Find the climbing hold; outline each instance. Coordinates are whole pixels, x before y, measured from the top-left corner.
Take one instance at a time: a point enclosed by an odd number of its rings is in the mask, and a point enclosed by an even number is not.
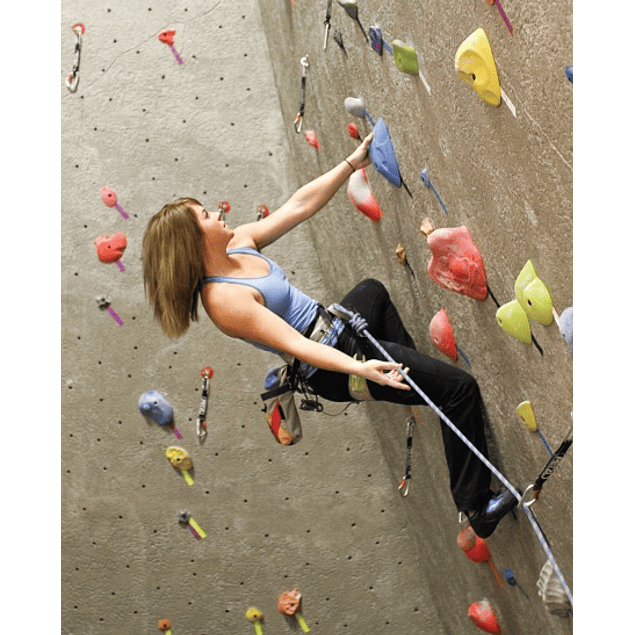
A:
[[[231,210],[231,206],[229,202],[224,200],[219,202],[217,208],[221,215],[221,220],[225,221],[225,217],[227,213]]]
[[[348,16],[357,22],[368,44],[368,37],[359,19],[358,12],[358,8],[355,0],[338,0],[338,4],[345,10]]]
[[[373,130],[373,138],[369,147],[369,156],[374,166],[380,174],[386,178],[393,185],[400,188],[402,181],[393,146],[385,123],[383,119],[379,118],[376,123]]]
[[[546,286],[537,275],[535,269],[531,260],[528,260],[519,274],[515,282],[515,294],[520,304],[530,318],[535,320],[544,326],[549,326],[553,321],[553,306],[551,298]]]
[[[347,97],[345,100],[344,105],[347,112],[352,115],[359,118],[367,118],[371,124],[371,125],[375,126],[375,122],[366,109],[364,102],[361,98],[357,98]]]
[[[118,232],[111,235],[103,235],[99,236],[93,241],[96,248],[98,257],[101,262],[108,263],[116,262],[121,271],[125,271],[125,267],[120,261],[127,244],[127,238],[125,234]]]
[[[114,191],[104,186],[101,189],[101,196],[104,203],[108,206],[117,209],[124,219],[128,219],[129,215],[121,208],[117,202],[117,197]]]
[[[472,603],[468,609],[468,616],[478,628],[486,632],[499,635],[501,634],[500,626],[492,608],[491,603],[486,599],[484,599],[479,602]]]
[[[516,411],[527,429],[533,432],[537,433],[550,455],[553,455],[553,452],[547,441],[539,429],[537,423],[532,405],[530,401],[525,401],[517,406]]]
[[[158,34],[158,39],[162,42],[168,45],[174,56],[178,64],[182,65],[183,61],[174,46],[174,36],[177,31],[168,29],[163,31]]]
[[[499,0],[486,0],[487,4],[492,5],[496,5],[497,8],[500,14],[510,33],[513,34],[513,29],[511,24],[501,5]]]
[[[550,560],[547,560],[543,566],[537,583],[539,594],[546,606],[548,613],[562,617],[567,617],[571,612],[572,608],[571,603],[556,573]]]
[[[428,171],[425,169],[423,169],[420,174],[420,177],[426,187],[432,190],[447,216],[448,212],[447,209],[442,200],[440,196],[432,184],[429,177]]]
[[[428,272],[433,281],[443,287],[478,300],[485,300],[488,294],[486,275],[480,252],[474,243],[469,229],[465,226],[450,228],[433,229],[428,218],[423,221],[420,231],[427,237],[428,244],[433,253],[432,258],[428,264]]]
[[[407,45],[399,40],[393,40],[394,57],[395,63],[398,69],[406,74],[415,75],[419,75],[419,66],[417,54],[413,47]]]
[[[255,631],[257,635],[262,635],[263,633],[262,625],[260,623],[264,617],[262,612],[258,609],[254,607],[250,607],[246,612],[246,617],[254,626]]]
[[[504,576],[505,580],[509,585],[517,587],[530,602],[530,597],[518,583],[515,578],[513,573],[508,566],[504,571]]]
[[[569,348],[571,354],[573,357],[573,308],[572,306],[565,309],[560,316],[559,327],[561,335],[565,340]]]
[[[347,58],[347,52],[344,45],[343,38],[341,31],[338,29],[334,29],[334,31],[333,36],[336,43],[344,53]]]
[[[262,220],[262,219],[267,217],[270,213],[268,207],[265,205],[259,205],[257,208],[257,220]]]
[[[514,337],[528,344],[532,343],[532,337],[530,325],[528,317],[518,300],[515,299],[498,308],[496,315],[496,321],[502,329]]]
[[[366,173],[365,168],[360,168],[351,175],[348,182],[347,191],[348,197],[355,207],[374,222],[378,223],[383,213],[371,191]]]
[[[406,252],[404,247],[399,243],[395,251],[398,262],[403,266],[408,268],[412,276],[415,277],[414,272],[406,256]]]
[[[348,123],[347,126],[348,133],[350,137],[355,138],[353,139],[361,140],[358,128],[356,124],[354,123]]]
[[[192,486],[194,482],[188,472],[194,468],[190,454],[184,449],[174,446],[169,446],[166,451],[166,457],[174,468],[180,470],[188,485]]]
[[[566,67],[565,72],[566,76],[572,84],[573,82],[573,65]]]
[[[187,510],[183,510],[177,514],[177,519],[180,524],[187,525],[190,530],[196,539],[199,540],[205,538],[206,534],[198,524],[191,516],[190,512]]]
[[[453,330],[446,312],[442,307],[431,320],[429,328],[431,337],[436,347],[444,354],[452,360],[456,362],[458,355]]]
[[[296,587],[290,591],[284,592],[279,596],[277,609],[280,613],[291,616],[295,616],[299,624],[304,632],[309,632],[309,627],[299,612],[299,608],[301,599],[301,594]]]
[[[172,634],[171,627],[171,622],[167,619],[161,619],[158,623],[158,629],[161,631],[166,632],[166,635],[170,635]]]
[[[102,296],[97,298],[96,299],[97,303],[100,310],[106,309],[107,311],[115,321],[120,326],[124,324],[124,322],[110,305],[110,301],[106,297]]]
[[[369,33],[371,46],[375,52],[381,56],[383,53],[384,46],[392,56],[393,51],[389,44],[383,40],[381,29],[377,26],[371,26],[369,29]]]
[[[461,548],[467,557],[472,561],[476,563],[487,563],[490,567],[501,589],[503,585],[499,575],[494,566],[489,549],[484,539],[476,535],[472,527],[469,526],[460,531],[457,537],[457,543]]]
[[[497,71],[488,37],[483,29],[479,28],[460,45],[455,56],[455,68],[460,78],[472,86],[482,100],[494,107],[499,107],[501,98],[501,91]]]
[[[317,137],[314,131],[310,130],[312,131],[306,131],[305,133],[305,137],[308,143],[313,146],[319,150],[321,147],[318,142]]]
[[[173,411],[172,407],[161,394],[154,390],[148,390],[139,398],[138,407],[142,414],[149,417],[161,425],[171,424],[173,420]]]

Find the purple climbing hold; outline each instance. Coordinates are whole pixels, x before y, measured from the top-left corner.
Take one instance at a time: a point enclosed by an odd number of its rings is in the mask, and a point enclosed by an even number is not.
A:
[[[139,409],[142,414],[149,417],[161,425],[171,424],[173,420],[173,411],[172,407],[161,394],[154,390],[149,390],[140,397],[138,404]]]

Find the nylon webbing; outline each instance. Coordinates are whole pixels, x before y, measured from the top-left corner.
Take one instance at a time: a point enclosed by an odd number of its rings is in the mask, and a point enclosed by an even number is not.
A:
[[[513,494],[520,503],[522,496],[516,489],[490,461],[479,451],[422,390],[403,370],[398,369],[404,379],[424,400],[432,409],[455,433],[490,470]],[[356,332],[366,337],[384,357],[388,362],[397,363],[373,336],[367,330],[368,325],[362,316],[334,303],[331,308],[342,314]],[[573,597],[561,571],[557,564],[544,535],[527,503],[523,502],[522,506],[536,534],[556,573],[569,600],[573,606]]]

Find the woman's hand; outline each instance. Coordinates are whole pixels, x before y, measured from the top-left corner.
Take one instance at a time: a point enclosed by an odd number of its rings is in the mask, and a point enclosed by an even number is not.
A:
[[[410,390],[410,386],[406,383],[403,383],[403,376],[400,371],[403,365],[384,361],[371,359],[361,364],[362,368],[362,372],[355,373],[371,381],[381,385],[385,385],[402,390]],[[409,373],[409,368],[405,368],[402,372]]]
[[[358,147],[354,153],[347,158],[348,162],[352,165],[355,170],[368,166],[370,163],[370,159],[368,155],[368,147],[373,138],[373,133],[370,133]]]

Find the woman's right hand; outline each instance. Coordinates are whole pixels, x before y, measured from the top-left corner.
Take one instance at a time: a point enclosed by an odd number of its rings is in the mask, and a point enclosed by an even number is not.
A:
[[[372,359],[361,363],[362,371],[355,374],[362,376],[368,380],[381,385],[385,385],[402,390],[410,390],[410,386],[403,382],[403,377],[402,373],[408,373],[409,368],[402,369],[403,365],[391,362]]]

